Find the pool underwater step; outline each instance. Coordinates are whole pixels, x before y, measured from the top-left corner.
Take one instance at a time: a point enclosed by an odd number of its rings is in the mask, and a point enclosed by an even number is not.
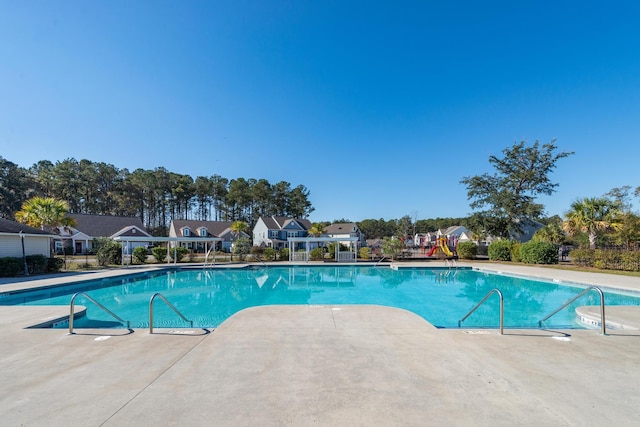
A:
[[[640,307],[636,306],[607,306],[606,321],[606,328],[613,330],[640,330]],[[575,309],[576,319],[579,323],[592,328],[600,328],[602,324],[599,306],[582,306]]]
[[[64,315],[56,316],[26,327],[26,329],[45,329],[60,328],[64,328],[68,327],[69,321],[69,314]],[[86,307],[82,306],[76,306],[74,309],[74,320],[82,319],[86,317],[87,312]]]

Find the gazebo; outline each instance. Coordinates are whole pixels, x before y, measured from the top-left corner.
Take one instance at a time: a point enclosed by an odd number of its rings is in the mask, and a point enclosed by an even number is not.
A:
[[[299,261],[308,262],[310,258],[311,243],[336,243],[336,247],[335,262],[357,262],[357,245],[359,241],[359,237],[288,237],[289,261]],[[296,243],[305,243],[305,251],[295,251]],[[340,244],[348,244],[348,251],[340,251]]]

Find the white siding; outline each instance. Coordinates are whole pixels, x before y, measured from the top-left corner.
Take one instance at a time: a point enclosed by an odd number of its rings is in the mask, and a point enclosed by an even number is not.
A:
[[[0,257],[22,257],[22,250],[20,235],[0,235]],[[39,254],[49,257],[50,255],[49,242],[50,241],[49,237],[45,237],[25,236],[24,240],[25,244],[25,255],[34,255]]]
[[[269,239],[268,233],[268,229],[266,225],[260,217],[253,229],[253,245],[258,246],[263,242]]]

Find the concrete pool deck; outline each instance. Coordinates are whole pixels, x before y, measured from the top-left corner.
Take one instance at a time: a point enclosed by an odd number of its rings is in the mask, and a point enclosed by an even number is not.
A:
[[[506,330],[503,336],[495,330],[437,329],[418,316],[404,310],[374,306],[257,306],[237,313],[213,331],[157,329],[152,336],[145,330],[77,330],[75,335],[66,335],[66,330],[24,329],[40,320],[68,314],[68,307],[0,307],[2,342],[0,346],[0,412],[3,426],[120,426],[195,425],[201,426],[357,425],[489,425],[493,426],[532,425],[602,425],[631,426],[640,424],[640,331],[611,329],[605,337],[596,330]],[[493,271],[640,291],[640,278],[531,267],[481,263],[477,267]],[[623,323],[640,322],[640,311],[615,312],[616,307],[607,307],[607,314],[622,318]],[[0,292],[15,287],[51,284],[66,277],[0,285]],[[118,272],[94,273],[96,278]],[[417,266],[439,266],[434,262]]]

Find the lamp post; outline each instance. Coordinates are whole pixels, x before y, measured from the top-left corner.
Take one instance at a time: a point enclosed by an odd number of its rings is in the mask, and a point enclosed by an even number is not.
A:
[[[28,270],[28,266],[27,266],[25,249],[24,240],[24,234],[22,230],[20,230],[19,233],[21,239],[22,253],[23,261],[24,275],[27,276],[29,275]]]

